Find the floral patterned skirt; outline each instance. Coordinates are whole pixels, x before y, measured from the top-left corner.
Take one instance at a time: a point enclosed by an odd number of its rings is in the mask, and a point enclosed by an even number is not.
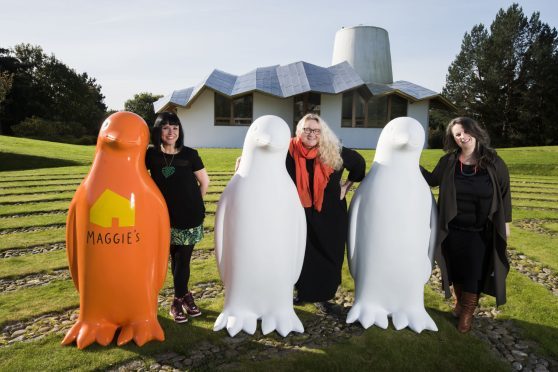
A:
[[[171,245],[193,245],[197,243],[202,240],[204,236],[203,224],[196,227],[188,229],[183,229],[171,228]]]

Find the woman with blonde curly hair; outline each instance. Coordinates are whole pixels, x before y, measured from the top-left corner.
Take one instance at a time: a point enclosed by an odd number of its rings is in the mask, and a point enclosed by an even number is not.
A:
[[[325,122],[317,114],[307,114],[297,124],[296,135],[291,141],[286,163],[287,169],[296,185],[301,202],[305,210],[307,225],[307,239],[305,256],[301,274],[295,286],[298,292],[294,303],[314,302],[320,311],[329,312],[333,305],[328,301],[333,298],[341,281],[341,273],[344,256],[348,223],[347,208],[345,197],[347,191],[353,183],[361,181],[365,174],[365,162],[362,156],[355,151],[341,146],[340,142]],[[345,168],[349,171],[346,182],[340,182]]]

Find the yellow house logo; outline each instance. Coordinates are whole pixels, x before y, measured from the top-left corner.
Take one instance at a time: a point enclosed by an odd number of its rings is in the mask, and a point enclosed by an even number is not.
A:
[[[108,189],[106,189],[91,207],[89,216],[90,222],[102,227],[109,228],[113,226],[113,220],[118,219],[118,227],[130,227],[135,226],[135,202],[133,193],[131,199],[128,199]]]

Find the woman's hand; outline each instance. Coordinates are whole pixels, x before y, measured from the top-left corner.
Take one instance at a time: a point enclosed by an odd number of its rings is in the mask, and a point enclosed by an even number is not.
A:
[[[508,240],[511,234],[510,227],[510,223],[505,223],[505,227],[506,237]]]
[[[345,182],[340,185],[340,200],[342,200],[345,198],[346,194],[354,182],[347,180]]]

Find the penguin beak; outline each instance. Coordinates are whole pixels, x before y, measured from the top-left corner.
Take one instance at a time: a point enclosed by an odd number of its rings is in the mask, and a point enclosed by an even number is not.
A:
[[[409,142],[410,139],[408,134],[400,134],[395,138],[394,143],[399,147],[403,147],[410,143]]]
[[[269,134],[263,133],[259,133],[255,139],[255,143],[256,142],[258,146],[263,147],[269,145],[271,142],[271,136],[270,138]]]

